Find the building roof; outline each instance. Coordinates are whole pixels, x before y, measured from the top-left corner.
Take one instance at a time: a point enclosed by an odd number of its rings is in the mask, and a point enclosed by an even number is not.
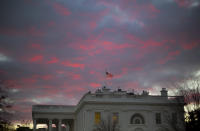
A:
[[[32,112],[39,112],[54,113],[71,113],[75,112],[75,110],[76,106],[64,105],[33,105],[32,108]]]
[[[146,91],[143,91],[143,93],[139,95],[134,93],[135,92],[130,92],[124,91],[121,89],[115,90],[117,91],[112,91],[108,88],[104,86],[100,89],[97,89],[96,92],[92,93],[90,91],[84,95],[76,106],[64,105],[33,105],[32,110],[32,112],[36,112],[55,113],[74,113],[81,109],[83,105],[88,104],[114,104],[112,105],[119,104],[124,104],[147,105],[159,105],[180,104],[184,105],[183,97],[181,96],[169,96],[167,95],[167,91],[164,87],[161,91],[161,95],[148,95],[150,94]],[[164,95],[163,94],[162,96],[163,92],[165,92]]]

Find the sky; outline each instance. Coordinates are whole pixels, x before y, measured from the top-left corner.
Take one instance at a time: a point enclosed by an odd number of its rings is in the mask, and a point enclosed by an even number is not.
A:
[[[48,104],[75,105],[79,101],[83,94],[89,91],[94,91],[106,84],[110,88],[114,90],[118,88],[129,91],[133,90],[140,92],[147,89],[152,94],[157,94],[164,87],[170,88],[168,84],[182,81],[186,79],[200,76],[200,0],[0,0],[0,79],[5,80],[7,84],[11,85],[9,97],[13,100],[13,112],[16,120],[31,119],[31,111],[32,105],[39,104]],[[110,80],[106,80],[105,71],[112,73],[114,77]]]

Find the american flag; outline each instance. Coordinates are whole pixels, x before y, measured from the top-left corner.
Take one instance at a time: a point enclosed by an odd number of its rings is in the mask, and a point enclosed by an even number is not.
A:
[[[106,71],[106,78],[113,78],[113,74],[110,73]]]

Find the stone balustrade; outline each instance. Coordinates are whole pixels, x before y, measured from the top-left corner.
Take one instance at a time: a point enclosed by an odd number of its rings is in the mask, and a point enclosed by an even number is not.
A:
[[[73,131],[74,125],[73,120],[69,120],[65,119],[66,120],[62,119],[57,119],[43,118],[35,119],[34,117],[33,122],[33,131],[37,131],[38,130],[37,128],[37,124],[42,124],[46,124],[48,126],[47,129],[49,131],[56,131],[54,130],[58,131],[62,131],[62,129],[63,127],[65,131]],[[56,127],[53,127],[53,125],[54,123]],[[43,122],[41,123],[41,120],[43,120]],[[65,125],[65,127],[61,126],[64,125]]]

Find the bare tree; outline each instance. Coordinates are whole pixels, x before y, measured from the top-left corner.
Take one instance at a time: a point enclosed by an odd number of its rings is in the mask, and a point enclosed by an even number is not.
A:
[[[177,87],[179,87],[178,94],[184,96],[184,100],[186,104],[185,108],[186,112],[191,112],[189,111],[195,110],[200,108],[200,79],[191,79],[193,80],[189,80],[180,84],[177,84]]]
[[[22,126],[25,127],[29,127],[32,122],[31,120],[25,120],[25,119],[21,121]]]
[[[179,113],[184,111],[185,117],[181,119],[185,119],[185,125],[183,122],[181,125],[175,122],[173,116],[169,117],[165,117],[167,118],[167,120],[173,129],[175,131],[182,131],[181,127],[185,127],[186,125],[186,130],[192,130],[194,131],[199,128],[200,130],[200,78],[192,78],[194,79],[185,80],[185,81],[173,84],[173,86],[175,90],[174,94],[183,97],[182,100],[184,100],[184,109],[183,111],[181,104],[183,103],[183,102],[179,101],[182,99],[175,99],[176,103],[181,105],[173,106],[172,109],[172,110]]]
[[[3,131],[4,130],[8,129],[8,127],[11,123],[10,118],[11,120],[12,114],[11,112],[10,114],[10,108],[12,107],[11,100],[10,100],[8,95],[9,93],[9,86],[10,86],[12,85],[8,85],[5,81],[1,80],[0,81],[0,127]]]

